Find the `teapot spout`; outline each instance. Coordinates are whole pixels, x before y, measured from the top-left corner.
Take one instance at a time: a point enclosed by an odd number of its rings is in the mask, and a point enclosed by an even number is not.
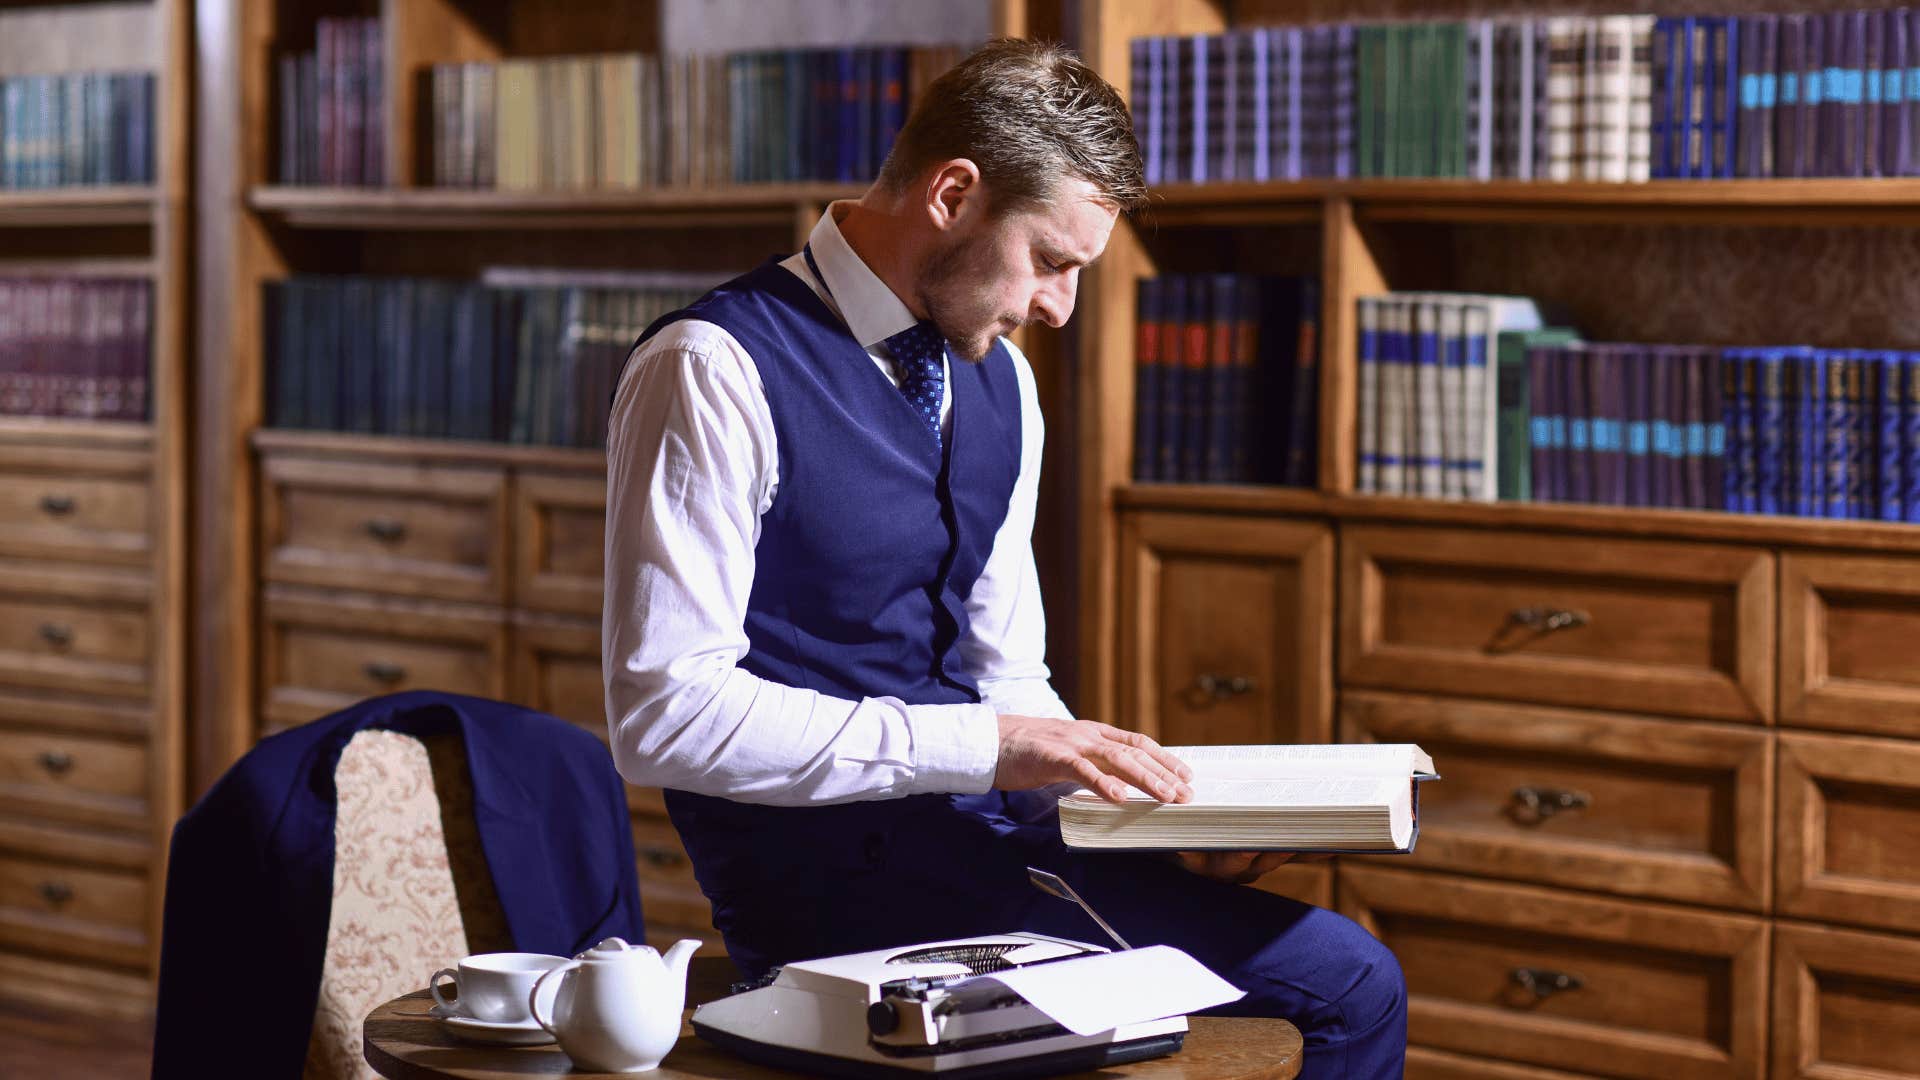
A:
[[[687,975],[689,960],[701,945],[699,939],[682,939],[670,947],[663,958],[667,967],[678,980],[684,981]]]

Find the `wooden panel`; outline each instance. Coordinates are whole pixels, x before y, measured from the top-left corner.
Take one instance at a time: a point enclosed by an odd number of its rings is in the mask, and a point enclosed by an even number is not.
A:
[[[1780,793],[1777,904],[1779,913],[1920,932],[1920,744],[1880,739],[1783,733],[1780,738]]]
[[[513,497],[515,564],[513,587],[514,602],[521,607],[599,617],[602,609],[606,488],[605,476],[558,475],[534,472],[516,474]]]
[[[1920,637],[1920,562],[1887,558],[1789,553],[1781,558],[1780,583],[1781,717],[1782,723],[1889,735],[1920,736],[1920,665],[1914,662],[1912,642]]]
[[[144,828],[148,817],[149,763],[147,746],[140,743],[37,731],[0,730],[0,808],[81,824]]]
[[[413,596],[498,603],[506,599],[506,479],[498,470],[379,464],[270,457],[262,464],[262,548],[266,554],[266,577],[270,581],[368,590]]]
[[[511,701],[571,721],[604,742],[610,740],[600,662],[600,628],[597,622],[516,611],[513,616]],[[630,784],[625,786],[631,812],[665,820],[665,808],[659,788],[639,788]]]
[[[1342,741],[1414,742],[1431,754],[1445,781],[1421,787],[1421,834],[1413,861],[1429,867],[1638,896],[1763,911],[1770,883],[1773,752],[1767,733],[1746,728],[1678,724],[1614,714],[1352,691],[1341,699]]]
[[[1768,924],[1758,918],[1407,871],[1365,867],[1348,858],[1338,884],[1341,909],[1379,937],[1400,959],[1409,987],[1409,1041],[1438,1049],[1621,1077],[1752,1077],[1764,1070]],[[1557,973],[1578,984],[1558,991],[1549,986]],[[1542,992],[1527,988],[1528,973]]]
[[[1761,549],[1621,540],[1607,537],[1561,538],[1542,534],[1367,526],[1342,527],[1341,675],[1355,685],[1735,720],[1766,720],[1772,713],[1773,557]],[[1559,620],[1570,615],[1578,621],[1561,629],[1528,628],[1526,617]]]
[[[643,909],[648,923],[680,927],[711,928],[711,908],[694,877],[692,864],[676,831],[669,822],[636,815],[632,824]]]
[[[0,854],[0,944],[37,952],[135,967],[147,963],[148,886],[145,872],[128,873],[77,867],[52,860]]]
[[[148,694],[151,624],[144,604],[43,593],[20,582],[0,583],[0,686],[61,689],[96,695],[143,698]]]
[[[151,1029],[154,986],[148,976],[0,951],[0,1001],[54,1009],[71,1016],[98,1017],[120,1021],[138,1021]]]
[[[278,725],[302,723],[374,696],[411,689],[435,689],[492,698],[505,697],[507,684],[506,631],[500,617],[486,610],[355,596],[323,596],[275,586],[266,593],[263,651],[264,718]]]
[[[1404,1076],[1409,1080],[1580,1080],[1592,1074],[1565,1072],[1474,1057],[1423,1047],[1413,1046],[1408,1049]]]
[[[1213,743],[1325,742],[1331,740],[1332,540],[1329,528],[1314,522],[1250,521],[1187,515],[1137,514],[1122,519],[1123,584],[1121,597],[1120,710],[1114,721],[1173,745]]]
[[[1357,447],[1357,298],[1385,293],[1390,288],[1366,235],[1355,219],[1351,201],[1330,197],[1324,204],[1322,279],[1329,284],[1323,297],[1323,319],[1319,470],[1319,489],[1330,493],[1347,494],[1354,490]]]
[[[1772,1076],[1778,1080],[1899,1080],[1920,1077],[1920,940],[1784,923],[1775,929]]]
[[[85,474],[76,469],[32,470],[0,464],[0,520],[0,549],[18,554],[65,559],[84,559],[139,564],[152,556],[151,511],[145,471],[150,459],[141,453],[113,454],[128,459],[132,475],[106,476]],[[7,459],[23,451],[5,453]]]

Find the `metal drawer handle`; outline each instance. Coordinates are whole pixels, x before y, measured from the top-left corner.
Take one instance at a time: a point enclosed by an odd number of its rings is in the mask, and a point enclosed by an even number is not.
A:
[[[64,648],[72,644],[74,637],[74,633],[71,627],[59,624],[46,623],[39,626],[38,631],[41,638],[48,644],[56,648]]]
[[[1513,968],[1510,974],[1513,981],[1527,991],[1532,993],[1537,1000],[1543,1000],[1558,993],[1583,989],[1583,980],[1572,974],[1545,969],[1525,967]]]
[[[1563,811],[1588,809],[1592,803],[1588,793],[1533,786],[1523,786],[1515,789],[1512,798],[1515,810],[1524,824],[1539,824]]]
[[[1543,635],[1562,630],[1584,627],[1590,623],[1590,616],[1584,611],[1538,606],[1513,610],[1509,617],[1511,622]]]
[[[38,888],[40,895],[51,905],[58,907],[63,905],[73,899],[73,889],[65,883],[54,881],[41,882]]]
[[[650,866],[660,869],[676,869],[686,864],[686,856],[679,852],[670,849],[656,848],[646,848],[639,852],[640,857]]]
[[[363,523],[364,530],[372,537],[383,542],[392,543],[403,540],[407,533],[407,527],[404,522],[391,519],[371,519]]]
[[[1203,701],[1221,701],[1233,697],[1249,693],[1253,688],[1252,680],[1244,676],[1224,676],[1207,673],[1202,673],[1196,677],[1192,687],[1194,694]]]
[[[36,759],[38,764],[49,774],[56,777],[62,776],[71,770],[75,764],[75,760],[71,754],[63,751],[47,750],[38,754]]]
[[[366,675],[377,682],[389,685],[398,684],[406,677],[406,669],[398,665],[377,661],[366,663],[363,669]]]
[[[72,513],[76,504],[73,497],[69,495],[48,493],[39,499],[39,506],[42,511],[51,516],[62,516]]]

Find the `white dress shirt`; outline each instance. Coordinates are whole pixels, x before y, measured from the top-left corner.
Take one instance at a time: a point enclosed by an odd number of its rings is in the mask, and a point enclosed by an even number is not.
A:
[[[978,793],[991,789],[998,758],[997,713],[1071,717],[1047,680],[1044,616],[1031,544],[1044,427],[1030,366],[1009,341],[1022,410],[1021,461],[1008,512],[966,605],[970,626],[956,645],[983,698],[982,704],[910,705],[891,697],[844,699],[759,678],[738,666],[751,648],[744,627],[762,517],[778,495],[779,455],[772,416],[756,365],[732,335],[709,321],[678,320],[635,351],[617,389],[609,424],[602,665],[612,749],[619,770],[630,782],[776,805],[826,804],[930,793]],[[825,289],[798,253],[781,263],[825,301],[897,387],[899,379],[881,342],[916,323],[904,304],[847,244],[836,225],[847,204],[831,205],[811,233],[811,246]],[[940,409],[943,429],[951,430],[951,392]]]

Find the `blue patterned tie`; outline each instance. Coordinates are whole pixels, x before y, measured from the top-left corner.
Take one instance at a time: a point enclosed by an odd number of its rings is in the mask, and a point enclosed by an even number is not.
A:
[[[938,447],[942,442],[940,418],[944,392],[944,338],[931,322],[921,322],[907,330],[890,337],[883,342],[894,361],[899,380],[899,388],[911,406],[927,424]]]

